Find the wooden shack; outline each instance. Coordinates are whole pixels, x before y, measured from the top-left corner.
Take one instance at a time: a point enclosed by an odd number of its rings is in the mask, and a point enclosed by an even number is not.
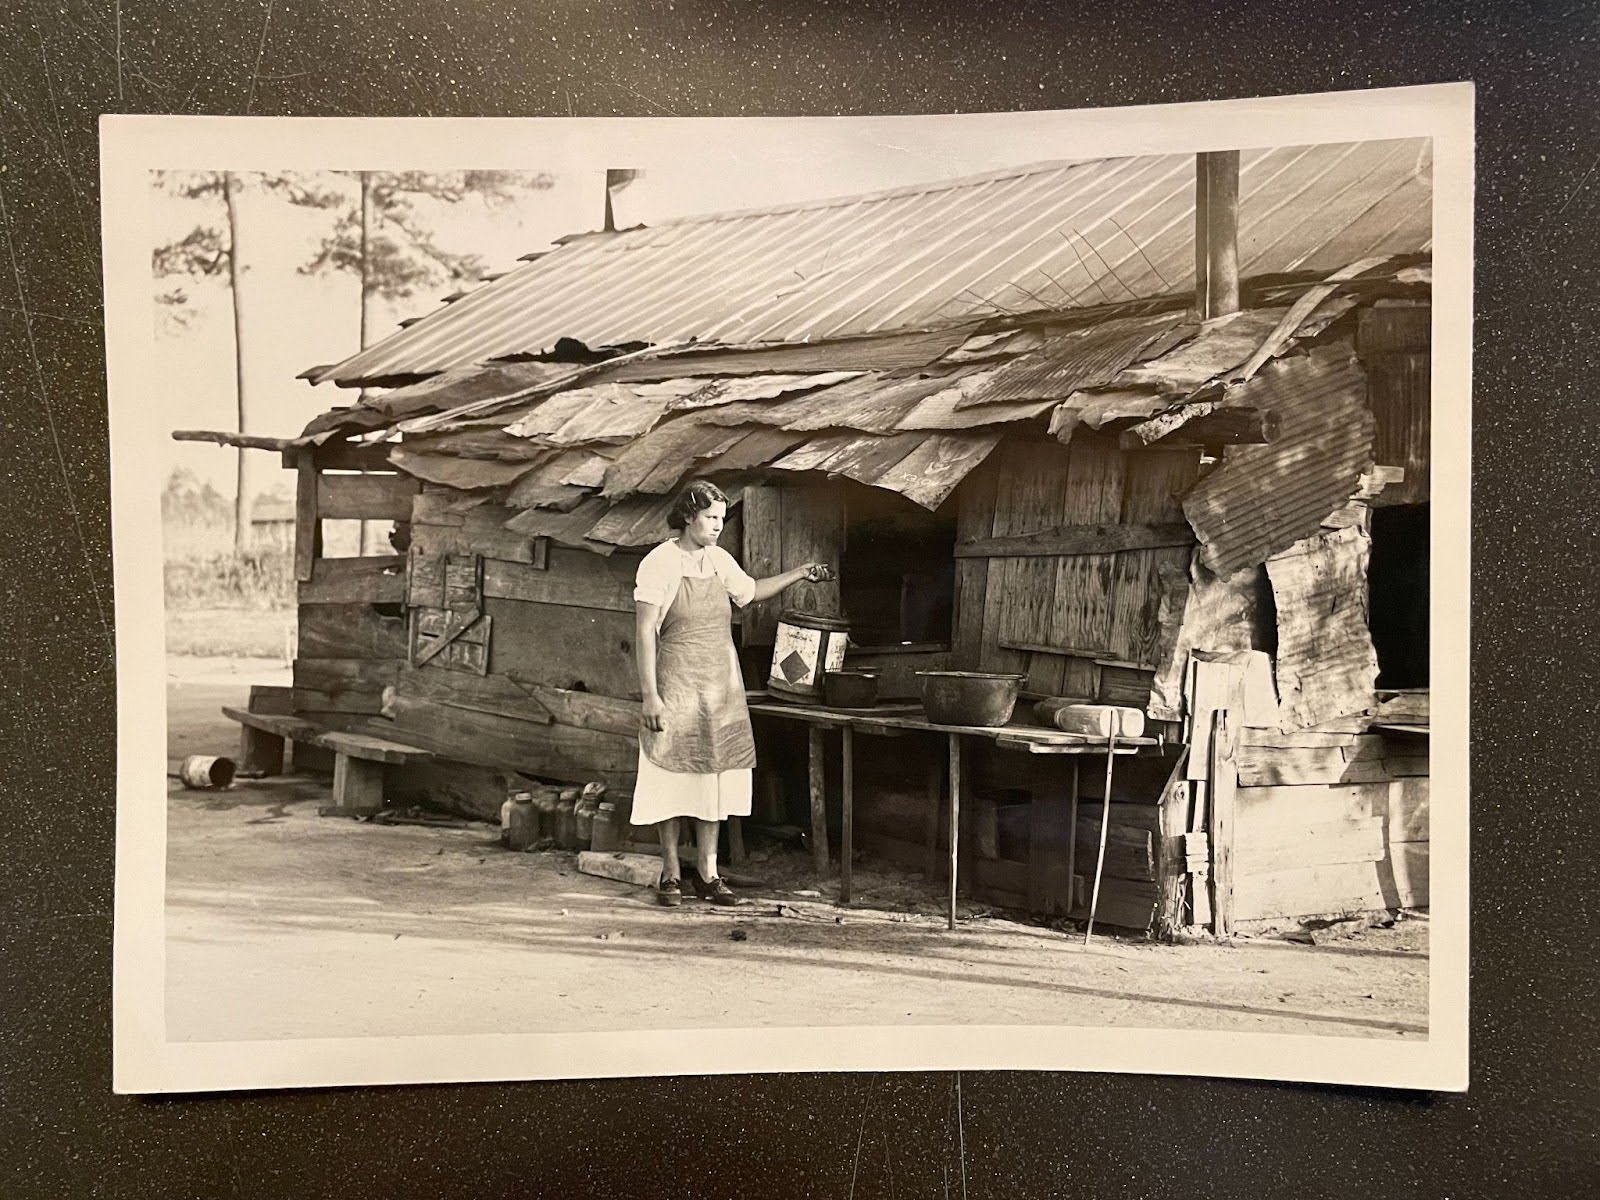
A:
[[[890,696],[914,697],[918,669],[1000,670],[1025,676],[1024,697],[1068,696],[1142,708],[1162,743],[1117,772],[1100,919],[1164,932],[1427,904],[1427,570],[1431,199],[1425,142],[1399,141],[1039,166],[936,186],[577,237],[343,363],[307,373],[315,381],[373,389],[280,445],[296,474],[300,632],[291,707],[315,727],[379,735],[432,753],[391,781],[485,815],[498,807],[506,772],[631,788],[638,721],[631,588],[640,555],[662,539],[673,491],[688,476],[716,478],[736,501],[723,544],[758,577],[818,558],[840,565],[836,582],[805,585],[736,617],[750,685],[765,679],[780,605],[850,618],[853,664],[877,666]],[[1070,796],[1099,797],[1094,772],[986,746],[975,751],[963,885],[994,904],[1081,915],[1088,893],[1068,847],[1099,836],[1098,804],[1071,820]],[[912,739],[861,750],[856,843],[866,852],[925,870],[940,839],[926,753]],[[787,820],[801,751],[777,723],[757,722],[766,774],[757,817]],[[390,555],[323,557],[322,521],[392,521]]]

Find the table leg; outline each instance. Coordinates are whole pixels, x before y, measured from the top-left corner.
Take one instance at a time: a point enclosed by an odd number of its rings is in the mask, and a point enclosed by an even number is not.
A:
[[[823,731],[820,725],[812,723],[808,725],[808,774],[812,845],[814,865],[819,877],[825,877],[829,871],[829,854],[825,807],[825,773]]]
[[[842,750],[843,796],[841,859],[841,879],[840,902],[847,905],[851,898],[853,843],[853,728],[846,723],[842,728]]]
[[[1092,934],[1102,876],[1109,822],[1109,807],[1111,799],[1116,740],[1114,733],[1108,740],[1098,852],[1085,937],[1085,946],[1089,944]]]
[[[951,733],[949,737],[949,866],[948,929],[955,930],[956,924],[961,779],[961,747],[959,734]]]
[[[1067,852],[1066,859],[1066,913],[1070,915],[1076,904],[1077,895],[1076,886],[1077,823],[1079,811],[1080,759],[1074,754],[1071,765],[1071,786],[1068,819]]]

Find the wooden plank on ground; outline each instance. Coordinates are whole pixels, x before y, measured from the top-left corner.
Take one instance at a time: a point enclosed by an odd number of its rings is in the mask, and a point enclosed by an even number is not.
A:
[[[406,522],[411,519],[413,500],[420,490],[420,482],[412,476],[400,474],[333,474],[324,472],[317,481],[317,498],[318,514],[321,519],[362,519]]]
[[[300,582],[297,601],[301,604],[403,603],[405,599],[405,560],[398,556],[370,556],[350,558],[323,558],[314,562],[310,579]]]

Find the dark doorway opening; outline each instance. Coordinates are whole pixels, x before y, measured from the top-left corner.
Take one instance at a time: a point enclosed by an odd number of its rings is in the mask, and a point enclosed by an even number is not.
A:
[[[952,630],[955,580],[954,548],[956,525],[953,500],[933,514],[899,495],[868,487],[849,487],[846,498],[845,545],[840,566],[841,602],[851,625],[851,639],[861,647],[895,647],[907,644],[949,644]]]
[[[1369,578],[1369,624],[1379,664],[1378,687],[1388,689],[1428,688],[1429,684],[1429,504],[1377,507],[1372,512]]]

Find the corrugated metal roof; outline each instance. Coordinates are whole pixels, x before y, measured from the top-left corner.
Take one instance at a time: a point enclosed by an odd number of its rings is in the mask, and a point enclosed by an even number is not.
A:
[[[1221,464],[1197,484],[1184,500],[1184,514],[1203,544],[1201,559],[1211,570],[1225,575],[1258,563],[1317,532],[1323,519],[1350,499],[1363,472],[1372,465],[1374,422],[1366,400],[1367,378],[1347,341],[1299,357],[1274,362],[1229,395],[1228,403],[1271,410],[1279,416],[1279,436],[1270,444],[1227,447]]]
[[[1165,333],[1184,322],[1183,313],[1166,313],[1119,319],[1049,335],[1039,349],[1020,356],[995,371],[982,389],[960,402],[960,408],[1014,400],[1060,400],[1075,391],[1106,385]]]
[[[616,234],[578,239],[551,251],[334,367],[314,371],[312,379],[347,384],[441,372],[460,365],[547,350],[562,336],[596,347],[645,342],[790,343],[941,326],[1007,313],[1069,309],[1187,292],[1193,281],[1194,157],[1182,154],[1029,166],[1000,174],[821,202],[672,221]],[[1431,149],[1426,138],[1251,150],[1241,152],[1239,257],[1242,277],[1328,271],[1373,254],[1415,253],[1431,249]]]

